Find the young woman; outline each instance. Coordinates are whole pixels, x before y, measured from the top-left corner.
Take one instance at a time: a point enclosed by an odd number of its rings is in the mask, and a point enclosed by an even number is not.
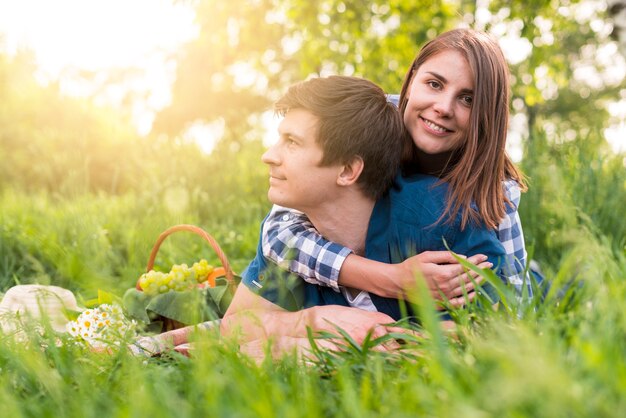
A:
[[[402,174],[420,173],[436,176],[450,185],[447,205],[438,222],[445,222],[461,213],[463,229],[469,222],[481,222],[495,230],[507,254],[507,265],[503,267],[508,280],[520,295],[533,296],[530,282],[524,277],[526,260],[523,235],[517,210],[521,192],[526,189],[523,177],[506,154],[505,147],[509,114],[509,81],[508,68],[500,47],[492,37],[484,33],[468,29],[458,29],[444,33],[426,44],[416,57],[405,77],[398,104],[407,132]],[[368,260],[353,254],[351,250],[327,241],[314,230],[303,214],[275,206],[263,225],[263,252],[266,257],[310,282],[339,289],[340,285],[394,298],[402,297],[408,289],[415,285],[415,270],[420,271],[434,297],[439,298],[442,294],[455,305],[462,305],[464,289],[471,291],[473,286],[467,274],[450,253],[441,251],[421,253],[399,264],[389,265]],[[468,254],[470,261],[483,268],[486,256]]]

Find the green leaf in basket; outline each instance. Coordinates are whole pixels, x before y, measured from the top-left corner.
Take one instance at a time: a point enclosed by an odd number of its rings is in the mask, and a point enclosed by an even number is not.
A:
[[[208,319],[215,319],[220,318],[224,315],[225,311],[222,311],[220,307],[220,301],[226,289],[225,285],[220,287],[206,288],[203,290],[205,299],[205,308],[209,317]]]
[[[193,324],[205,321],[209,319],[206,313],[205,306],[205,302],[201,291],[195,289],[190,291],[178,292],[173,291],[154,296],[146,308],[147,311],[151,311],[167,318],[186,324]]]
[[[228,286],[218,286],[220,287],[208,288],[205,289],[206,295],[207,307],[211,309],[214,314],[214,319],[218,317],[222,318],[231,303],[233,295],[231,291]]]
[[[130,317],[144,323],[150,323],[151,320],[147,313],[146,309],[152,298],[146,294],[134,288],[130,288],[125,293],[123,297],[123,306]]]
[[[234,296],[234,286],[228,286],[225,280],[217,279],[218,286],[213,288],[195,289],[182,292],[176,292],[172,291],[164,294],[150,296],[133,288],[127,290],[123,298],[123,304],[128,315],[132,318],[147,324],[166,318],[189,325],[223,317]]]

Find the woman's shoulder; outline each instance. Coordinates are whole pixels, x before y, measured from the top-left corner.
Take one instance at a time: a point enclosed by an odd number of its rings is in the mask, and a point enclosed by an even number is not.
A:
[[[503,186],[506,198],[511,203],[507,205],[507,213],[511,210],[516,211],[519,205],[521,197],[521,189],[519,184],[516,180],[512,179],[508,179],[503,181]]]

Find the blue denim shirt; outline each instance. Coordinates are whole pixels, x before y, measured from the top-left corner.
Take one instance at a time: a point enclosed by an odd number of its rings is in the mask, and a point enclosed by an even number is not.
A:
[[[446,245],[453,251],[460,254],[485,254],[495,267],[501,265],[506,254],[494,230],[488,229],[484,225],[468,224],[464,230],[460,230],[461,212],[452,222],[438,221],[445,208],[448,185],[435,177],[418,174],[409,177],[397,176],[391,189],[385,196],[377,201],[370,219],[366,241],[366,257],[380,262],[397,263],[423,251],[436,250],[447,250]],[[312,306],[334,304],[348,306],[348,302],[341,293],[335,292],[332,288],[308,283],[281,270],[263,256],[260,241],[256,257],[242,274],[242,282],[249,288],[270,301],[288,310],[298,310]],[[403,317],[401,303],[397,300],[369,294],[378,311],[388,314],[395,319]],[[493,299],[494,294],[485,286]],[[414,315],[408,307],[407,314]]]

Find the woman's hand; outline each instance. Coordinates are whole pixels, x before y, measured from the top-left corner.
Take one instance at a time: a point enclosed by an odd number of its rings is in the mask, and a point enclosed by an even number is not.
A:
[[[341,269],[339,280],[340,285],[367,291],[387,298],[407,299],[417,288],[417,280],[424,280],[434,300],[447,300],[454,306],[463,306],[466,302],[463,288],[471,301],[475,296],[473,279],[477,284],[483,280],[476,272],[466,270],[449,251],[426,251],[397,264],[388,264],[371,260],[352,254],[347,257]],[[466,259],[481,268],[491,268],[492,264],[486,261],[488,257],[478,254]]]
[[[399,264],[393,265],[396,271],[392,277],[399,291],[399,295],[404,298],[415,289],[418,278],[423,278],[434,300],[448,300],[452,306],[463,306],[466,302],[465,293],[471,301],[475,296],[475,283],[479,284],[484,279],[475,272],[467,269],[459,263],[452,253],[445,251],[427,251],[411,257]],[[488,262],[486,256],[479,254],[467,258],[467,261],[481,268],[492,268],[492,263]]]

